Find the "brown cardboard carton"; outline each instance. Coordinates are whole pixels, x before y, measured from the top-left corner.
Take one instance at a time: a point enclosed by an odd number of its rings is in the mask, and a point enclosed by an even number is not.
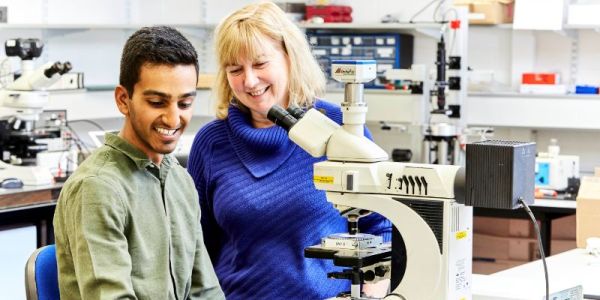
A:
[[[476,258],[496,260],[513,260],[530,261],[532,258],[532,249],[536,240],[532,238],[500,237],[482,234],[474,234],[473,243],[473,257]]]
[[[551,255],[555,255],[569,250],[574,249],[577,247],[576,242],[575,240],[568,240],[552,239],[551,242]]]
[[[575,214],[570,216],[559,218],[552,220],[551,227],[551,236],[552,240],[556,239],[561,240],[576,240],[576,218]]]
[[[520,219],[514,219],[490,217],[475,216],[473,223],[473,229],[475,233],[478,233],[502,237],[531,237],[532,232],[531,228],[532,226],[530,220]]]
[[[470,19],[469,24],[495,24],[512,23],[513,19],[514,0],[455,0],[453,5],[460,6],[468,6],[470,14],[479,14],[483,15],[483,19]]]
[[[529,261],[509,260],[496,260],[488,261],[474,260],[472,266],[472,272],[475,274],[482,274],[487,275],[501,271],[523,264],[527,263]]]
[[[570,240],[552,239],[550,243],[550,247],[551,249],[550,254],[546,253],[544,254],[547,256],[555,255],[563,252],[577,248],[575,240]],[[532,245],[531,251],[531,256],[532,260],[540,259],[541,257],[539,252],[539,248],[537,243]]]
[[[576,215],[576,239],[578,248],[586,248],[586,239],[590,237],[600,237],[600,177],[582,177],[581,184],[576,201],[577,202]]]

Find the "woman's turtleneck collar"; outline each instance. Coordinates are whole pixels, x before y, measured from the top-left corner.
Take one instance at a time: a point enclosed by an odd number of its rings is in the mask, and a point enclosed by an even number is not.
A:
[[[228,137],[237,156],[252,175],[257,178],[265,176],[271,173],[281,166],[290,156],[297,146],[289,139],[286,131],[282,128],[276,125],[265,128],[254,128],[251,121],[251,116],[243,112],[237,107],[233,105],[229,107],[227,120]]]

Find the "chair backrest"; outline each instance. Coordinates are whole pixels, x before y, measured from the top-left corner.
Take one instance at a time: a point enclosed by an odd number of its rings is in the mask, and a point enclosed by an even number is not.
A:
[[[58,277],[56,256],[55,245],[48,245],[35,250],[27,261],[25,269],[25,281],[27,300],[55,300],[60,298],[58,284]]]

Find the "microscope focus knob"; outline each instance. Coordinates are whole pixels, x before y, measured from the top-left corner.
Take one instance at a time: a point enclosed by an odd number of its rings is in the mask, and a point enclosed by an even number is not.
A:
[[[376,266],[374,270],[374,274],[379,277],[383,277],[389,270],[389,268],[385,266]]]
[[[376,273],[374,272],[375,271],[369,270],[363,273],[363,279],[366,281],[373,281],[376,277]]]

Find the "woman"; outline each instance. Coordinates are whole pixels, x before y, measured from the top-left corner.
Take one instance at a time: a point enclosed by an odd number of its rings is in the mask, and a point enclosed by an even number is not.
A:
[[[342,116],[338,106],[316,99],[324,93],[325,78],[311,53],[304,35],[274,3],[267,2],[247,6],[228,16],[217,28],[215,37],[219,68],[216,91],[218,100],[217,119],[204,127],[198,132],[191,151],[188,169],[194,179],[199,193],[202,212],[202,224],[206,243],[222,287],[228,299],[321,299],[334,296],[349,289],[349,281],[327,279],[327,272],[338,270],[330,261],[303,258],[303,248],[320,243],[320,238],[334,233],[347,232],[347,222],[326,200],[324,192],[315,190],[312,181],[314,163],[326,158],[315,159],[289,140],[286,131],[267,120],[267,112],[275,103],[284,107],[295,105],[305,108],[315,107],[340,124]],[[390,235],[390,223],[377,215],[362,218],[359,225],[362,232]]]

